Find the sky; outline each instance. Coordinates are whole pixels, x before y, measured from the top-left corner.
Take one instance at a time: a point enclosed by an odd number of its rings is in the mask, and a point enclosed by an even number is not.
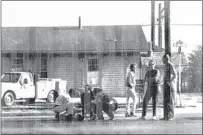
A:
[[[99,25],[143,25],[143,29],[148,42],[150,41],[150,37],[151,9],[151,1],[2,1],[2,27],[11,27],[13,26],[18,27],[41,26],[78,26],[78,16],[81,16],[82,21],[82,25],[86,26]],[[171,44],[172,44],[181,39],[187,46],[182,49],[185,53],[190,53],[195,47],[195,45],[202,45],[202,1],[171,1]],[[162,7],[164,2],[156,1],[155,14],[155,18],[159,17],[158,16],[158,4],[162,2]],[[155,45],[158,41],[158,29],[156,26],[155,39]],[[176,51],[178,49],[172,46],[172,51]],[[187,25],[189,24],[201,24],[199,25]],[[176,25],[178,24],[188,24],[186,25]]]

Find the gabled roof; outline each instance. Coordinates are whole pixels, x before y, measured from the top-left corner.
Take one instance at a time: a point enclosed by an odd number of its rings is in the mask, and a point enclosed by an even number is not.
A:
[[[120,25],[118,26],[83,26],[83,30],[79,30],[78,27],[2,27],[2,50],[6,52],[8,51],[29,52],[72,52],[76,51],[82,52],[86,51],[87,52],[110,52],[129,51],[133,51],[137,52],[144,51],[149,51],[149,46],[147,42],[141,26],[139,25]],[[159,48],[155,47],[155,50],[159,51]]]

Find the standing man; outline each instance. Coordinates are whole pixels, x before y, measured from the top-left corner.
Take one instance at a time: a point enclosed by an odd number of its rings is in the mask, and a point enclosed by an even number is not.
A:
[[[145,85],[144,86],[146,90],[144,95],[143,106],[142,115],[142,119],[146,120],[145,119],[146,114],[147,110],[147,107],[150,100],[152,97],[153,109],[153,118],[151,119],[156,120],[157,120],[156,113],[157,104],[157,100],[159,89],[159,84],[160,82],[159,77],[160,73],[158,69],[156,68],[155,67],[155,62],[154,60],[150,60],[148,64],[150,67],[150,69],[146,72],[144,82]]]
[[[133,116],[137,117],[135,115],[136,106],[137,102],[135,89],[136,82],[135,77],[135,66],[136,66],[135,64],[131,64],[130,66],[130,70],[127,76],[127,91],[126,95],[127,93],[126,102],[126,110],[125,117],[129,117]],[[132,107],[130,112],[130,107],[129,98],[132,98],[133,100],[133,102]]]
[[[170,56],[165,54],[162,58],[162,60],[165,66],[164,67],[164,88],[163,93],[164,101],[163,106],[164,104],[164,117],[160,120],[173,120],[174,116],[174,109],[175,87],[175,83],[177,76],[175,69],[173,65],[170,61]]]
[[[84,118],[88,117],[92,120],[93,120],[97,117],[95,115],[96,113],[96,105],[94,103],[90,102],[95,99],[92,91],[92,87],[91,86],[87,84],[86,86],[85,84],[85,92],[80,95],[81,99],[82,109],[82,114]],[[88,115],[90,116],[87,116]]]

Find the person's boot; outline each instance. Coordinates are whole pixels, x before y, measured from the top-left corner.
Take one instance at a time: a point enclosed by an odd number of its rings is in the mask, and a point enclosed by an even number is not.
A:
[[[131,117],[126,111],[125,116],[126,117]]]
[[[130,114],[131,117],[137,117],[132,111]]]
[[[163,117],[164,118],[159,119],[162,120],[167,120],[167,119]]]
[[[113,120],[114,119],[114,115],[113,115],[109,117],[109,120]]]
[[[57,121],[58,119],[59,121],[59,113],[56,113],[55,117]]]
[[[71,122],[72,122],[74,117],[73,114],[66,114],[65,116],[65,120]]]
[[[170,121],[174,120],[174,117],[170,117],[169,119],[168,117],[168,121]]]
[[[96,114],[92,115],[90,119],[93,120],[97,119],[96,118],[96,115],[94,115]]]
[[[153,116],[152,119],[155,120],[160,120],[155,116]]]
[[[146,117],[145,116],[141,116],[140,119],[142,120],[146,120]]]

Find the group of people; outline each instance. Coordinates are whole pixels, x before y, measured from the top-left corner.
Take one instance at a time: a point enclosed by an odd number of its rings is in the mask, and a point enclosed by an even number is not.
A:
[[[164,65],[164,73],[163,82],[164,86],[163,91],[163,99],[164,97],[163,104],[163,111],[164,113],[163,118],[159,119],[161,120],[173,120],[174,116],[174,110],[175,90],[175,83],[177,76],[175,69],[173,65],[170,61],[170,59],[169,55],[165,55],[162,57],[162,61]],[[158,120],[157,116],[156,115],[156,111],[158,98],[158,94],[160,90],[159,88],[160,82],[160,72],[156,67],[155,69],[155,64],[156,64],[154,60],[150,60],[148,64],[150,68],[146,73],[144,79],[144,94],[143,103],[142,114],[141,119],[145,120],[146,119],[147,107],[150,100],[152,98],[153,115],[152,119],[154,120]],[[127,91],[126,106],[126,110],[125,117],[129,117],[134,116],[136,117],[135,113],[137,101],[136,95],[136,91],[135,70],[136,65],[135,64],[131,64],[130,66],[130,70],[127,76]],[[130,109],[129,98],[133,98],[133,102],[131,110]]]
[[[110,121],[114,119],[114,112],[118,109],[118,104],[116,100],[112,97],[99,88],[94,88],[93,91],[90,85],[85,85],[85,91],[80,94],[81,102],[80,107],[76,107],[76,106],[71,100],[71,98],[75,92],[72,88],[68,92],[67,90],[67,94],[59,93],[59,95],[55,102],[54,108],[53,109],[56,114],[55,118],[56,117],[59,121],[60,116],[65,119],[69,121],[81,121],[85,119],[96,120],[104,120],[103,113],[104,111],[108,116]],[[161,58],[164,64],[164,73],[163,82],[164,86],[163,93],[164,100],[163,101],[163,109],[164,114],[162,120],[172,120],[174,117],[174,109],[175,87],[175,81],[177,77],[176,72],[173,65],[170,61],[169,55],[165,55]],[[152,97],[153,111],[153,120],[158,120],[156,114],[158,95],[159,91],[160,79],[160,71],[155,67],[155,63],[156,64],[154,60],[150,60],[148,64],[150,68],[146,73],[144,79],[144,93],[142,113],[141,119],[145,120],[147,112],[147,107],[150,100]],[[126,98],[126,110],[125,117],[136,117],[136,107],[137,103],[135,71],[136,65],[131,63],[130,67],[130,71],[128,73],[126,87],[127,85]],[[129,99],[132,98],[133,100],[132,107],[130,107]]]
[[[56,114],[56,116],[55,116],[57,120],[78,121],[81,121],[85,119],[88,120],[104,120],[103,113],[104,112],[109,116],[109,120],[113,120],[114,119],[114,115],[113,112],[117,110],[118,106],[118,104],[115,99],[106,93],[101,89],[99,88],[94,88],[92,91],[92,87],[90,85],[86,85],[85,87],[85,91],[80,94],[81,104],[80,103],[77,107],[71,100],[71,99],[76,91],[73,89],[66,91],[68,93],[59,93],[59,95],[56,99],[55,104],[53,108],[53,110]]]

